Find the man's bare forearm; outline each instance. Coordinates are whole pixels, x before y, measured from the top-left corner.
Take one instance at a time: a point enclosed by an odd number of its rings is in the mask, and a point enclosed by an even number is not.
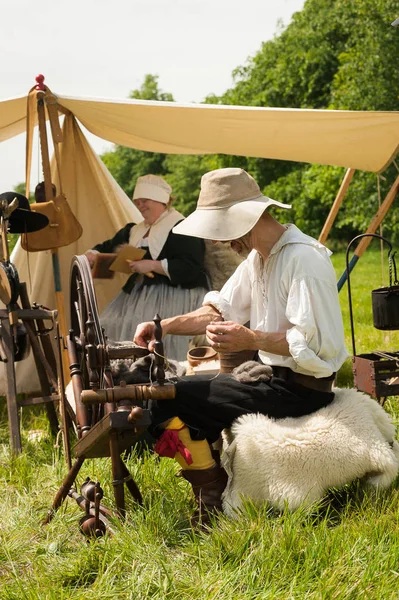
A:
[[[185,315],[181,315],[165,319],[161,323],[163,334],[184,335],[197,335],[204,334],[207,326],[212,322],[216,320],[222,320],[220,313],[212,306],[207,305]]]
[[[289,346],[286,337],[286,333],[270,332],[263,332],[259,330],[253,330],[254,336],[254,349],[272,353],[284,356],[290,356]]]

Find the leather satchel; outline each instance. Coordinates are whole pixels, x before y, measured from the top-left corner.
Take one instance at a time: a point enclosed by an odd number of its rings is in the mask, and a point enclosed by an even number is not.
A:
[[[49,225],[39,231],[23,234],[21,237],[21,244],[24,250],[31,252],[42,251],[66,246],[79,239],[83,231],[82,227],[74,215],[70,207],[64,194],[60,194],[50,201],[31,204],[31,210],[46,215],[49,220]]]

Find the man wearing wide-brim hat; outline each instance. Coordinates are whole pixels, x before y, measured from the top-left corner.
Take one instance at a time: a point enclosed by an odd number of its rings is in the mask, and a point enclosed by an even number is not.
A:
[[[218,437],[223,428],[230,427],[236,418],[246,413],[260,413],[276,418],[293,417],[309,414],[330,403],[335,398],[331,390],[335,374],[347,357],[335,275],[329,256],[330,252],[320,243],[303,233],[294,225],[283,225],[269,214],[269,208],[275,206],[286,209],[291,207],[263,196],[255,180],[242,169],[228,168],[209,172],[202,177],[200,194],[196,211],[175,227],[173,232],[218,241],[228,241],[233,249],[246,258],[219,292],[210,292],[205,296],[202,308],[188,314],[162,321],[163,332],[186,335],[206,334],[209,344],[220,353],[237,352],[248,349],[258,353],[258,360],[272,368],[271,379],[245,383],[228,374],[220,374],[216,377],[200,376],[186,377],[176,383],[176,396],[175,400],[155,402],[152,410],[153,430],[159,439],[158,446],[161,454],[175,457],[183,468],[182,474],[192,484],[199,508],[198,515],[205,521],[214,510],[221,510],[221,496],[228,477],[214,459],[210,446]],[[137,329],[135,337],[136,344],[153,346],[153,323],[142,323]]]

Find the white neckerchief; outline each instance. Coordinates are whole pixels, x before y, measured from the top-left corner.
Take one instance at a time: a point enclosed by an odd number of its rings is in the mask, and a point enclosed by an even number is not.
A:
[[[132,227],[129,238],[129,244],[137,248],[148,231],[149,250],[153,260],[157,259],[161,251],[172,228],[180,221],[184,219],[183,215],[173,208],[171,208],[163,213],[152,225],[148,225],[144,221]]]

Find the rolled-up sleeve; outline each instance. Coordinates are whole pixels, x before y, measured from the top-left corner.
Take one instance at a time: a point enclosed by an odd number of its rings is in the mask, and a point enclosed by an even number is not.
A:
[[[331,283],[315,278],[302,278],[293,281],[289,292],[286,310],[286,317],[293,326],[287,330],[286,337],[291,355],[297,364],[300,370],[313,373],[316,377],[325,377],[329,376],[340,367],[346,356],[343,355],[344,350],[343,328],[336,325],[343,322],[338,302],[331,304],[331,298],[337,293],[336,286],[333,288]]]
[[[251,283],[249,275],[249,265],[247,259],[241,263],[233,274],[224,285],[220,292],[212,291],[206,294],[204,298],[203,305],[212,305],[219,311],[225,320],[232,321],[241,324],[245,324],[250,320],[251,302]]]

